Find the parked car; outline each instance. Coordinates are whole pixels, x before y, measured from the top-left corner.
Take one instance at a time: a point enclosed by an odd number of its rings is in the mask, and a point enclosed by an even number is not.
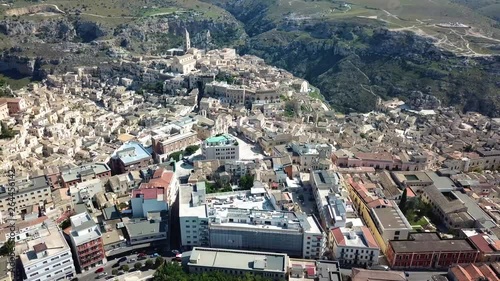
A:
[[[100,273],[96,276],[101,277],[106,276],[108,274],[106,272],[102,272]]]
[[[123,257],[119,259],[118,262],[118,263],[122,262],[127,261],[127,257]]]
[[[115,276],[109,276],[104,279],[107,280],[115,278]]]
[[[155,258],[161,256],[157,253],[155,253],[150,256],[151,258]]]
[[[143,257],[147,255],[144,253],[140,253],[139,252],[138,257]]]
[[[96,273],[100,273],[104,271],[104,268],[102,267],[100,268],[99,268],[94,272]]]
[[[117,274],[117,276],[123,275],[124,273],[124,271],[119,271]]]
[[[390,269],[389,266],[385,265],[376,265],[369,268],[369,269],[373,270],[377,270],[388,271]]]
[[[132,263],[137,261],[137,260],[133,258],[129,260],[128,259],[128,263]]]

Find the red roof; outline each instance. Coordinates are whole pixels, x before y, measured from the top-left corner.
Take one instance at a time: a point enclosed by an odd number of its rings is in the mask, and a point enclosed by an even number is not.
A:
[[[475,245],[478,250],[484,253],[489,253],[494,252],[494,250],[486,240],[482,234],[477,234],[479,235],[476,235],[469,237],[469,240]]]
[[[366,226],[362,226],[361,229],[367,243],[370,248],[378,248],[378,245],[375,240],[372,234],[368,228]]]
[[[345,239],[343,234],[340,228],[338,227],[331,230],[333,236],[338,246],[339,245],[346,245],[345,243]]]
[[[143,195],[143,198],[146,199],[157,199],[159,195],[161,195],[163,199],[163,196],[164,193],[162,188],[139,188],[141,189],[133,190],[133,192],[132,197],[135,198],[140,197],[138,196]]]
[[[316,268],[312,266],[310,267],[311,266],[307,266],[306,269],[307,275],[310,276],[315,276],[316,274]]]
[[[156,170],[154,174],[152,179],[147,183],[143,186],[146,187],[150,187],[148,188],[156,187],[160,187],[169,188],[171,183],[174,176],[174,172],[164,169],[166,168],[161,168],[157,170]]]

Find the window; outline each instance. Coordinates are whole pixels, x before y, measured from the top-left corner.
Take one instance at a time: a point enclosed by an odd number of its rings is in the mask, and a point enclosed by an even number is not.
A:
[[[395,235],[400,235],[400,231],[395,231]]]

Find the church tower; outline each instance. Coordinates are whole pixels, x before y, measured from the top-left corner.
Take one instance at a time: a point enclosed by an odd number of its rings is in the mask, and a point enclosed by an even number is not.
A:
[[[186,28],[185,31],[185,52],[186,52],[190,49],[191,49],[190,35],[188,31],[187,30]]]

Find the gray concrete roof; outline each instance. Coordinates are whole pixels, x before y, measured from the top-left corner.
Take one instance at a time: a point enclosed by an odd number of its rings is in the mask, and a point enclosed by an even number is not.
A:
[[[210,248],[203,248],[195,247],[191,253],[190,260],[188,264],[190,266],[213,267],[218,268],[223,268],[245,270],[249,271],[253,270],[277,272],[284,272],[287,270],[288,262],[288,258],[286,254],[246,251],[233,250]]]

